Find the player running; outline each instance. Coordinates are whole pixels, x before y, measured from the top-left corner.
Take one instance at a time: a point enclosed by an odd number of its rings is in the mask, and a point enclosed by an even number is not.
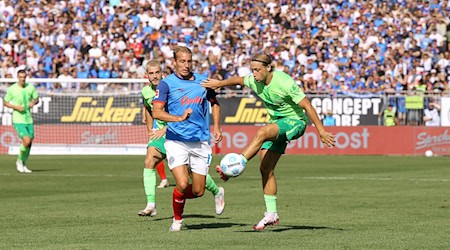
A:
[[[266,211],[263,219],[253,226],[253,230],[263,230],[266,226],[278,224],[279,220],[276,203],[277,185],[274,173],[275,166],[283,153],[284,155],[287,144],[292,140],[298,139],[304,134],[306,127],[307,120],[306,113],[308,115],[315,127],[323,143],[330,147],[335,143],[334,135],[326,132],[314,108],[311,104],[309,100],[291,77],[283,72],[279,71],[273,71],[271,56],[264,53],[254,55],[251,61],[251,66],[252,74],[244,77],[234,77],[221,81],[210,79],[203,82],[202,86],[205,87],[215,89],[226,86],[235,85],[240,85],[250,87],[263,101],[270,117],[269,124],[259,129],[249,145],[241,152],[245,162],[253,158],[259,151],[261,160],[260,168]],[[227,180],[227,177],[221,174],[223,180]],[[220,173],[220,166],[215,167]]]
[[[148,78],[150,84],[149,84],[142,89],[142,93],[145,110],[145,119],[147,126],[147,130],[149,137],[147,152],[144,165],[143,178],[144,188],[147,199],[147,204],[146,208],[138,212],[138,216],[152,216],[156,215],[156,181],[155,166],[162,180],[160,186],[164,185],[163,180],[165,179],[164,166],[163,160],[166,158],[166,151],[164,146],[165,140],[165,134],[167,129],[166,122],[160,120],[154,119],[151,115],[153,105],[151,103],[156,94],[156,89],[162,78],[162,71],[161,64],[155,60],[151,60],[146,65],[146,78]],[[222,214],[225,206],[224,197],[224,190],[221,186],[219,188],[208,173],[206,183],[206,189],[213,193],[215,200],[215,210],[218,215]],[[158,167],[161,167],[163,175],[161,175],[161,171],[158,171]]]
[[[209,142],[210,138],[209,107],[208,100],[212,106],[212,114],[214,123],[213,128],[216,144],[222,140],[222,134],[220,130],[220,109],[214,91],[205,89],[200,85],[204,77],[192,72],[192,52],[186,47],[175,47],[173,61],[175,72],[161,81],[157,88],[157,93],[153,102],[153,118],[168,122],[165,145],[169,166],[176,181],[176,186],[173,192],[173,204],[174,216],[170,231],[180,231],[182,226],[185,200],[203,196],[205,188],[209,186],[208,179],[208,171],[212,156],[212,152]],[[190,171],[192,176],[192,184],[189,184]],[[167,107],[167,111],[163,108]]]
[[[25,165],[29,157],[32,144],[34,137],[34,129],[31,108],[38,104],[39,100],[38,95],[33,85],[26,82],[27,74],[25,70],[19,70],[17,74],[18,82],[8,87],[6,95],[4,98],[4,105],[9,108],[13,108],[13,125],[19,137],[22,141],[16,163],[16,168],[19,173],[32,173],[32,171]]]

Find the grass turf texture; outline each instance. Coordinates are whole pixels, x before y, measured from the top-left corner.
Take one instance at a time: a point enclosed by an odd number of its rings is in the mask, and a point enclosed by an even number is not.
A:
[[[171,199],[174,181],[171,175],[167,170],[171,187],[157,190],[158,213],[156,217],[140,218],[136,213],[146,205],[142,182],[143,157],[63,156],[31,156],[29,166],[34,172],[29,175],[17,173],[15,169],[15,157],[1,155],[0,160],[0,222],[1,228],[0,249],[22,248],[34,249],[248,249],[450,249],[450,196],[450,169],[449,158],[441,157],[325,156],[285,156],[280,160],[276,173],[279,187],[278,202],[280,225],[268,228],[262,232],[253,232],[250,227],[261,219],[265,210],[256,158],[251,161],[243,175],[224,183],[211,171],[213,178],[226,189],[226,206],[224,215],[215,216],[212,193],[207,193],[200,199],[188,200],[185,212],[185,225],[182,232],[168,232],[172,217]],[[215,156],[213,163],[217,163],[221,157]]]

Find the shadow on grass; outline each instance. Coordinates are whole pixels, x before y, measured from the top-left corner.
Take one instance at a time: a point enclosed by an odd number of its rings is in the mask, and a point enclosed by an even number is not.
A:
[[[279,225],[277,226],[270,226],[263,230],[259,231],[251,229],[249,230],[237,231],[240,232],[281,232],[293,230],[333,230],[342,231],[345,229],[329,227],[319,226],[305,226],[285,225]]]
[[[184,219],[189,218],[194,218],[211,219],[227,219],[229,218],[223,217],[219,218],[215,216],[211,215],[193,214],[188,214],[183,216]],[[163,218],[155,218],[154,221],[171,220],[174,218],[172,217],[167,217]]]
[[[50,172],[61,171],[61,169],[31,169],[32,171],[37,173],[40,172],[38,173],[45,172]]]
[[[236,223],[200,223],[202,224],[188,225],[184,226],[189,230],[196,230],[209,229],[228,228],[235,226],[250,226],[246,224]]]

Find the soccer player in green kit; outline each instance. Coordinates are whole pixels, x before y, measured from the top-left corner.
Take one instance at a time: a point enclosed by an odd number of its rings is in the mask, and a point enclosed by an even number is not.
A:
[[[309,100],[291,77],[283,72],[279,71],[273,71],[272,60],[271,56],[264,53],[254,55],[251,61],[252,74],[244,77],[234,77],[221,81],[210,79],[203,82],[202,86],[209,88],[215,89],[226,86],[235,85],[240,85],[250,87],[263,101],[270,117],[269,124],[259,129],[253,139],[241,153],[245,162],[253,158],[259,151],[261,160],[260,167],[264,197],[267,211],[266,211],[263,219],[253,226],[253,230],[263,230],[266,226],[278,224],[279,220],[276,203],[277,185],[274,173],[275,166],[280,158],[285,152],[288,142],[299,138],[304,134],[306,127],[307,120],[306,113],[308,115],[315,127],[323,143],[330,147],[334,146],[335,142],[335,136],[327,132],[321,122],[314,108],[311,104]],[[221,174],[222,179],[226,180],[229,178]],[[220,167],[215,168],[220,172]]]
[[[149,136],[149,140],[147,149],[147,153],[144,165],[143,178],[144,188],[147,199],[147,204],[146,208],[138,212],[138,216],[152,216],[156,215],[156,178],[155,167],[166,158],[166,151],[164,147],[166,128],[167,130],[166,122],[155,119],[150,115],[153,107],[151,102],[156,95],[156,88],[162,78],[162,70],[160,62],[153,60],[146,63],[146,77],[149,81],[149,84],[142,89],[142,95],[146,112],[144,113],[147,126],[147,131]],[[210,175],[208,173],[206,180],[206,189],[210,191],[214,196],[216,214],[222,214],[225,206],[224,197],[224,190],[222,187],[218,187]]]
[[[18,82],[8,87],[6,95],[4,98],[4,105],[9,108],[13,108],[13,123],[14,127],[17,132],[19,137],[22,141],[16,163],[17,171],[21,173],[31,173],[33,172],[25,165],[29,157],[33,139],[34,139],[34,132],[33,121],[31,113],[31,108],[36,105],[39,101],[38,95],[33,85],[26,82],[27,74],[25,70],[19,70],[17,74]]]

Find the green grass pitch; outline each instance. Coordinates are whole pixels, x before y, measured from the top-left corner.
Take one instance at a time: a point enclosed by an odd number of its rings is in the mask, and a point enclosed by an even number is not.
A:
[[[0,160],[0,249],[246,249],[450,249],[450,162],[448,157],[328,156],[284,156],[280,161],[276,173],[279,189],[278,198],[280,225],[268,228],[261,232],[253,232],[250,227],[261,219],[265,210],[256,158],[252,160],[242,176],[223,183],[211,169],[212,177],[225,188],[226,207],[223,215],[215,216],[213,195],[206,192],[204,197],[187,201],[185,212],[185,226],[181,232],[168,232],[172,217],[171,199],[174,181],[169,171],[167,173],[172,187],[161,190],[157,188],[157,217],[139,218],[136,213],[146,204],[142,183],[143,156],[30,156],[29,166],[33,173],[28,175],[15,172],[15,157],[1,155]],[[215,155],[213,163],[217,163],[220,157]]]

